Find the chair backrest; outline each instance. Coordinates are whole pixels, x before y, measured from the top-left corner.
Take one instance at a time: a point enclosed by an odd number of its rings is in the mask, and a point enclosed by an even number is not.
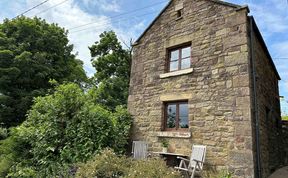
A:
[[[143,159],[147,158],[148,154],[148,146],[147,142],[143,141],[133,141],[132,150],[134,160],[135,159]]]
[[[195,168],[196,164],[196,162],[192,160],[195,160],[193,159],[198,160],[202,162],[199,162],[199,166],[202,171],[203,167],[203,163],[200,163],[205,161],[206,150],[206,146],[200,145],[193,145],[192,147],[192,151],[190,159],[190,162],[188,167],[193,168]]]

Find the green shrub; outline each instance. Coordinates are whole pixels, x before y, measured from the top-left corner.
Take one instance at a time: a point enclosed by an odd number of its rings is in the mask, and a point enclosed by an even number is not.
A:
[[[29,149],[29,145],[25,140],[21,139],[17,133],[17,130],[13,129],[11,129],[11,136],[5,139],[0,141],[0,177],[5,177],[10,171],[12,167],[22,160],[24,160],[29,163],[30,158]]]
[[[3,161],[0,160],[0,164],[6,162],[10,162],[3,173],[7,173],[7,168],[13,166],[13,169],[10,169],[10,175],[20,176],[28,175],[34,173],[39,177],[62,177],[70,173],[71,166],[79,162],[84,162],[90,159],[94,155],[98,153],[104,148],[109,147],[113,149],[118,153],[123,153],[128,139],[131,122],[131,118],[126,109],[122,107],[118,107],[114,112],[109,111],[101,106],[92,102],[84,91],[76,84],[67,84],[57,86],[53,94],[36,98],[31,110],[29,111],[25,122],[15,129],[14,135],[19,139],[25,143],[22,152],[27,152],[29,157],[20,157],[16,159],[13,148],[17,146],[9,146],[9,144],[5,144],[9,147],[9,151],[6,150],[8,156],[4,156]],[[11,153],[12,156],[8,157]],[[2,145],[0,151],[1,153]]]
[[[99,177],[104,178],[121,178],[119,177],[128,178],[176,178],[181,177],[180,174],[171,168],[168,168],[163,160],[154,158],[145,160],[132,160],[131,158],[127,158],[123,156],[117,156],[113,151],[109,150],[105,150],[97,155],[91,160],[84,164],[80,164],[77,172],[76,177],[81,178]]]
[[[36,176],[36,172],[34,168],[35,167],[27,167],[26,164],[23,168],[21,164],[18,164],[10,168],[14,170],[10,170],[9,175],[8,173],[7,177],[12,178],[20,178],[18,177],[27,178],[33,178],[38,176]]]
[[[30,152],[32,153],[32,161],[36,168],[38,170],[49,175],[57,174],[58,170],[58,167],[68,166],[71,164],[88,160],[91,156],[109,145],[111,138],[111,130],[113,130],[113,126],[110,112],[97,105],[96,105],[88,101],[85,94],[77,84],[67,84],[58,86],[54,94],[43,97],[39,97],[35,99],[35,103],[32,107],[28,114],[28,118],[21,126],[17,128],[21,137],[31,144]]]
[[[128,174],[125,175],[125,178],[170,178],[177,178],[181,177],[179,173],[172,168],[168,168],[166,165],[165,161],[159,158],[150,158],[152,159],[143,160],[133,161],[133,163],[129,170]]]
[[[106,178],[113,178],[123,176],[127,173],[132,163],[132,159],[126,158],[122,156],[118,156],[112,151],[107,149],[98,154],[91,160],[84,164],[80,164],[80,165],[77,172],[76,177],[83,178],[97,177]]]
[[[8,130],[6,128],[0,127],[0,140],[7,138],[8,134]]]
[[[128,142],[130,130],[132,124],[132,120],[131,116],[128,112],[127,109],[121,106],[117,106],[119,107],[116,107],[116,111],[113,113],[112,114],[113,129],[111,132],[111,136],[113,137],[111,140],[109,147],[113,149],[117,154],[121,154],[125,153]]]

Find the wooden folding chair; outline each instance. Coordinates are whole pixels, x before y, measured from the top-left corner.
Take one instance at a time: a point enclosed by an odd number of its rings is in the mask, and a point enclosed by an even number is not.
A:
[[[133,141],[132,148],[132,150],[133,158],[138,160],[141,159],[146,159],[148,156],[148,146],[147,142],[143,141]]]
[[[203,165],[205,160],[206,150],[206,146],[200,145],[193,145],[192,148],[192,152],[190,158],[190,160],[182,157],[177,157],[177,159],[180,159],[180,163],[178,167],[175,167],[175,169],[182,171],[184,171],[189,178],[189,173],[191,176],[190,178],[194,178],[194,177],[196,173],[201,174],[201,173],[203,169]]]

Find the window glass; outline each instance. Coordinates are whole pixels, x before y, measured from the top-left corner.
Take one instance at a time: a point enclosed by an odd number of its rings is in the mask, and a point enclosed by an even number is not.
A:
[[[184,102],[183,101],[179,102],[168,103],[164,106],[166,107],[165,121],[164,125],[165,129],[170,130],[186,129],[189,128],[189,123],[188,106],[188,102]]]
[[[170,62],[170,69],[169,67],[170,71],[172,71],[178,70],[178,61],[174,61],[176,62]]]
[[[171,52],[170,61],[174,61],[179,59],[179,50],[176,50]]]
[[[169,128],[175,128],[176,126],[176,104],[168,104],[167,107],[167,121],[166,125],[167,123],[166,127]]]
[[[178,70],[190,68],[191,66],[191,46],[187,47],[179,47],[178,49],[174,49],[170,51],[169,52],[169,59],[167,61],[168,65],[167,65],[169,69],[169,72]]]
[[[191,66],[190,62],[190,58],[185,58],[187,59],[182,59],[181,62],[181,69],[185,69],[190,68],[190,64]]]
[[[179,127],[182,128],[189,128],[188,115],[188,104],[179,104]]]
[[[187,48],[183,48],[182,51],[182,59],[185,58],[190,57],[191,52],[190,48],[191,49],[190,47],[185,47]]]

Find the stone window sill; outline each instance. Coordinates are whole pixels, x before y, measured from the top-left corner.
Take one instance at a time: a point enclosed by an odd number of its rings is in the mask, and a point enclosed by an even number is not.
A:
[[[160,79],[168,78],[171,77],[183,75],[188,74],[193,72],[193,68],[189,68],[189,69],[180,70],[167,73],[163,74],[160,74]]]
[[[191,132],[181,132],[173,131],[175,132],[168,131],[165,131],[161,132],[157,132],[157,136],[160,137],[175,138],[190,138],[191,136]]]

